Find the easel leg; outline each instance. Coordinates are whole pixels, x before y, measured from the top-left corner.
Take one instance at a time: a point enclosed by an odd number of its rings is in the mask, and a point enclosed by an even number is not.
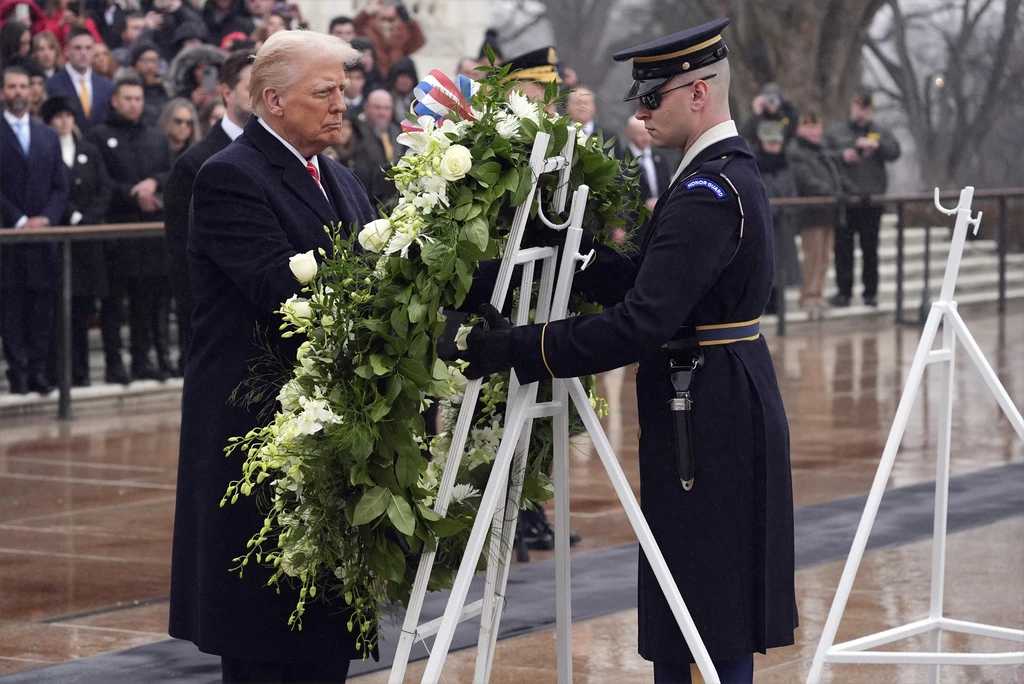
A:
[[[951,454],[951,431],[954,393],[955,389],[955,365],[956,335],[947,321],[942,326],[942,349],[950,355],[946,363],[946,383],[943,409],[940,418],[937,437],[938,450],[936,462],[935,497],[935,510],[933,532],[930,608],[929,617],[936,620],[942,619],[944,611],[944,586],[949,485]],[[935,653],[941,651],[942,637],[942,628],[936,628],[932,635],[932,647]],[[936,664],[929,667],[929,684],[938,684],[940,677],[940,666]]]
[[[807,680],[808,684],[816,684],[821,681],[825,655],[832,646],[858,569],[888,481],[918,392],[939,325],[943,318],[943,310],[940,305],[933,305],[922,333],[886,443],[863,513],[817,648]]]
[[[720,680],[656,541],[642,512],[628,480],[613,452],[600,423],[589,402],[589,398],[580,381],[574,378],[566,381],[569,393],[592,439],[606,471],[648,561],[656,577],[688,646],[696,661],[697,667],[708,684],[719,684]]]
[[[505,482],[524,422],[525,409],[531,403],[528,388],[520,388],[509,401],[510,409],[507,419],[505,433],[492,467],[490,478],[483,494],[477,516],[468,541],[464,555],[454,582],[442,621],[422,680],[423,684],[433,684],[438,682],[457,626],[461,617],[471,582],[500,498],[507,495]]]
[[[555,549],[556,571],[556,643],[558,678],[558,684],[572,684],[572,644],[571,639],[572,617],[571,602],[570,523],[569,470],[568,464],[569,418],[568,393],[563,380],[556,380],[553,384],[553,401],[562,403],[563,408],[553,416],[553,475],[555,491]]]

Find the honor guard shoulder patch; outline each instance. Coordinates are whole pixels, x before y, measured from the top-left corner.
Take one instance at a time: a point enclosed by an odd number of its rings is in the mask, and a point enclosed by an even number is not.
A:
[[[717,182],[710,178],[699,176],[686,181],[685,186],[688,191],[692,191],[700,189],[705,189],[710,191],[717,199],[721,200],[727,198],[727,191]]]

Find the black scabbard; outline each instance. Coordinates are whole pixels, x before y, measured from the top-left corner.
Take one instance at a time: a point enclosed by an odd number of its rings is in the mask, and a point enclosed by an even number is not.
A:
[[[703,355],[694,339],[671,342],[663,348],[668,355],[668,364],[674,395],[668,402],[672,416],[674,436],[674,459],[678,476],[684,491],[689,491],[694,487],[696,464],[696,449],[693,422],[693,401],[690,389],[694,374],[703,364]]]

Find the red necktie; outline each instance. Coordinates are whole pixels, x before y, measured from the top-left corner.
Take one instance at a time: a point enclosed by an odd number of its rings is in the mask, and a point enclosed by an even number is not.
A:
[[[317,184],[320,185],[320,178],[318,172],[316,168],[311,161],[307,161],[306,169]]]

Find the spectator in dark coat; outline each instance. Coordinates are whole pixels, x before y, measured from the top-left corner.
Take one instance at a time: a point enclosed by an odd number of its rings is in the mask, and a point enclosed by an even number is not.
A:
[[[31,119],[28,110],[29,76],[21,67],[11,66],[2,71],[4,111],[0,121],[0,224],[5,229],[26,230],[60,224],[66,208],[68,197],[67,172],[61,160],[60,144],[55,133],[40,122]],[[49,244],[9,246],[3,250],[0,280],[0,303],[4,353],[7,361],[9,385],[13,393],[49,392],[51,387],[45,374],[54,319],[54,299],[58,277],[55,246]]]
[[[186,25],[190,27],[201,27],[202,35],[206,35],[206,27],[201,15],[186,2],[182,0],[160,0],[154,4],[154,10],[159,13],[157,21],[158,25],[151,34],[153,39],[161,49],[161,55],[165,61],[170,62],[180,50],[183,32],[182,27]]]
[[[833,206],[805,207],[792,210],[793,217],[800,236],[803,255],[803,282],[799,303],[811,318],[820,318],[826,308],[823,296],[827,271],[832,257],[834,233],[839,220],[845,220],[845,212],[841,205]],[[823,146],[823,126],[819,115],[812,110],[801,114],[796,136],[787,149],[787,156],[796,185],[798,195],[843,197],[843,183],[834,154]]]
[[[73,105],[67,97],[59,96],[47,99],[41,110],[43,120],[57,132],[63,162],[69,173],[70,200],[61,221],[63,225],[94,225],[104,223],[112,194],[111,183],[102,157],[96,147],[83,139],[75,130]],[[95,314],[97,300],[108,295],[107,271],[103,243],[99,241],[72,242],[71,368],[73,386],[86,386],[90,384],[88,334],[89,322]],[[57,380],[57,363],[56,344],[52,344],[50,380],[55,385]]]
[[[779,124],[774,126],[762,125],[759,129],[758,143],[755,149],[757,164],[769,198],[796,196],[797,192],[795,181],[786,159],[784,144],[785,137],[783,125]],[[795,241],[796,233],[789,208],[772,207],[772,222],[774,231],[775,269],[774,296],[770,301],[768,311],[773,313],[778,305],[778,298],[785,296],[785,287],[800,284],[800,265]]]
[[[21,61],[29,56],[31,51],[31,33],[28,26],[16,20],[9,20],[0,27],[0,68],[20,64]]]
[[[75,108],[76,124],[81,131],[85,132],[107,120],[110,99],[113,92],[113,83],[104,76],[93,72],[92,63],[95,40],[90,32],[84,29],[77,28],[72,30],[65,45],[66,66],[59,70],[47,81],[46,88],[48,96],[64,96],[69,98]]]
[[[359,62],[363,68],[366,80],[363,92],[367,94],[377,89],[386,87],[385,72],[382,72],[377,61],[376,50],[373,44],[368,38],[357,36],[351,42],[351,46],[359,52]]]
[[[372,190],[369,195],[375,205],[386,203],[395,197],[396,191],[393,183],[386,178],[386,172],[400,157],[403,151],[397,140],[400,130],[394,119],[394,108],[392,96],[386,90],[378,89],[367,95],[358,134],[360,141],[359,150],[365,161],[356,167],[357,174],[365,187]]]
[[[193,337],[185,370],[180,451],[173,543],[169,634],[195,643],[201,651],[221,656],[224,681],[284,681],[282,671],[294,682],[344,682],[350,658],[358,657],[354,636],[344,628],[350,614],[336,596],[308,604],[300,631],[291,629],[286,622],[295,597],[267,589],[265,570],[251,567],[241,579],[225,570],[263,519],[253,496],[226,507],[216,506],[226,482],[239,477],[240,459],[224,459],[223,448],[230,436],[247,432],[260,423],[259,408],[231,402],[228,398],[249,372],[249,360],[263,353],[254,335],[261,329],[278,353],[295,355],[296,343],[279,337],[279,306],[301,288],[287,264],[293,254],[332,246],[321,226],[338,222],[346,227],[361,226],[375,217],[368,200],[352,173],[319,153],[337,141],[337,128],[324,128],[323,121],[340,121],[345,110],[340,90],[345,78],[343,65],[353,56],[343,42],[331,36],[309,32],[277,32],[263,44],[252,67],[253,102],[256,113],[240,137],[204,163],[194,183],[193,216],[188,238],[189,273],[194,290]],[[289,65],[287,77],[268,64]],[[324,88],[330,95],[319,98],[314,88]],[[316,178],[307,170],[307,163],[317,171]]]
[[[215,45],[219,45],[224,36],[236,32],[241,32],[247,35],[252,33],[255,27],[252,20],[245,11],[242,0],[207,0],[206,4],[203,9],[203,18],[209,33],[208,40]]]
[[[651,138],[643,122],[631,115],[625,127],[620,143],[620,155],[625,159],[637,159],[640,189],[644,203],[648,210],[652,211],[660,196],[668,189],[674,170],[673,165],[667,150],[655,149],[652,145]],[[632,244],[638,248],[644,241],[647,225],[640,225],[633,221],[636,226],[635,232],[630,237]],[[626,241],[625,232],[620,229],[621,235],[613,235],[619,243]]]
[[[158,194],[164,185],[171,166],[166,138],[158,129],[145,126],[141,120],[144,104],[143,85],[136,77],[118,80],[112,100],[112,109],[108,122],[93,129],[87,137],[100,149],[112,180],[113,195],[108,217],[110,223],[161,221],[163,214]],[[119,240],[108,247],[109,296],[103,300],[101,312],[107,382],[127,383],[130,379],[123,365],[121,333],[124,299],[130,302],[130,342],[132,375],[138,379],[164,379],[169,368],[157,369],[150,360],[149,353],[154,343],[150,312],[154,308],[154,295],[163,289],[167,274],[166,259],[160,237],[134,240]]]
[[[798,113],[796,107],[791,103],[784,99],[782,90],[778,84],[773,82],[767,82],[751,103],[752,115],[741,133],[752,147],[756,147],[762,130],[768,131],[768,135],[774,135],[774,131],[781,129],[784,137],[784,146],[794,137],[798,119]]]
[[[130,56],[129,65],[136,73],[143,83],[144,99],[145,103],[142,118],[144,125],[151,127],[157,125],[161,113],[164,107],[170,99],[167,89],[161,77],[161,66],[159,50],[155,44],[147,42],[141,42],[132,49]]]
[[[191,322],[193,298],[189,282],[186,253],[189,223],[189,211],[194,180],[204,162],[225,147],[240,135],[251,114],[250,85],[251,65],[249,59],[251,52],[243,50],[231,54],[226,60],[220,72],[220,92],[226,108],[225,117],[198,143],[189,148],[174,164],[164,195],[165,208],[166,244],[169,261],[170,282],[176,305],[180,357],[177,366],[183,372],[191,339]]]
[[[840,166],[848,191],[863,198],[872,194],[884,194],[887,188],[886,163],[896,160],[900,155],[900,145],[892,133],[875,122],[872,95],[865,92],[857,95],[851,100],[849,120],[829,126],[826,135],[826,146],[841,157]],[[853,277],[853,235],[858,232],[862,257],[863,302],[869,306],[877,306],[878,272],[878,240],[882,208],[862,202],[847,204],[846,221],[837,232],[835,242],[835,262],[837,293],[829,300],[833,306],[844,307],[851,303]]]
[[[405,118],[415,97],[413,92],[419,80],[415,64],[410,58],[403,58],[395,62],[388,73],[388,89],[392,96],[395,122],[400,125]]]

